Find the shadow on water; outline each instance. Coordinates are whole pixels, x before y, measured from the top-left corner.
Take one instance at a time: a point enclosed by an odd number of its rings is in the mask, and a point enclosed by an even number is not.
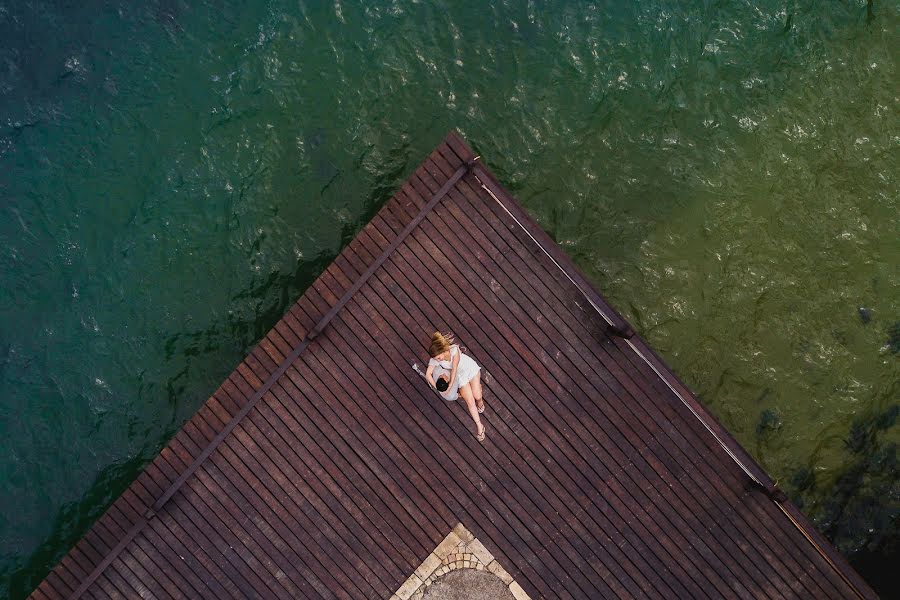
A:
[[[9,599],[26,598],[68,550],[85,534],[80,528],[83,523],[92,523],[103,514],[106,509],[128,486],[148,462],[140,455],[126,461],[110,465],[101,470],[94,482],[84,496],[62,505],[53,524],[50,535],[34,550],[22,567],[8,574]]]
[[[855,418],[843,438],[844,462],[835,479],[819,484],[813,465],[796,469],[784,486],[790,497],[815,523],[822,533],[838,547],[868,582],[879,590],[883,598],[895,597],[900,591],[896,589],[893,573],[884,567],[900,557],[898,545],[900,538],[900,499],[897,494],[900,483],[900,463],[898,459],[898,444],[889,437],[900,416],[900,404],[894,403],[884,410]],[[767,410],[761,419],[758,437],[765,437],[771,430]],[[895,383],[890,393],[900,393]]]

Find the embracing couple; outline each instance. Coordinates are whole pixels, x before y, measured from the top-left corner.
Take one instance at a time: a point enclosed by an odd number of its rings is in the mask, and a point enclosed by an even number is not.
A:
[[[476,439],[481,442],[485,440],[485,428],[479,416],[485,409],[481,381],[481,367],[469,356],[463,353],[450,335],[435,332],[432,336],[429,348],[430,358],[425,376],[428,383],[447,401],[454,401],[458,396],[462,396],[476,425]]]

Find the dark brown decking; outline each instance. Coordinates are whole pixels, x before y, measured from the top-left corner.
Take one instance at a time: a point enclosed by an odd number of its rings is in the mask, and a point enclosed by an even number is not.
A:
[[[458,521],[479,538],[532,598],[836,598],[876,596],[790,502],[779,502],[771,481],[637,335],[628,340],[610,334],[601,312],[622,330],[628,326],[482,165],[465,169],[473,154],[458,136],[451,134],[347,247],[36,590],[33,598],[92,597],[234,597],[389,598]],[[464,406],[440,401],[410,365],[424,362],[427,338],[434,329],[451,330],[490,375],[486,388],[488,441],[479,445]]]

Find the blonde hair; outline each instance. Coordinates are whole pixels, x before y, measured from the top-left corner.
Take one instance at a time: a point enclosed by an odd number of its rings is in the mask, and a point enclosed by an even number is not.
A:
[[[429,347],[429,353],[430,357],[435,357],[449,350],[454,341],[452,334],[448,333],[444,334],[436,330],[432,335]]]

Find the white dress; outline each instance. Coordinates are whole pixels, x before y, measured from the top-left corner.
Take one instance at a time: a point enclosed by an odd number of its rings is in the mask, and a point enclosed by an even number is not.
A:
[[[453,399],[456,397],[456,389],[467,384],[477,375],[481,368],[470,356],[460,352],[458,345],[452,345],[450,348],[450,360],[437,360],[433,358],[429,358],[429,366],[434,366],[436,370],[440,369],[448,374],[452,371],[452,359],[458,352],[460,356],[457,372],[457,377],[448,390],[452,391]],[[437,380],[437,374],[433,378]]]

